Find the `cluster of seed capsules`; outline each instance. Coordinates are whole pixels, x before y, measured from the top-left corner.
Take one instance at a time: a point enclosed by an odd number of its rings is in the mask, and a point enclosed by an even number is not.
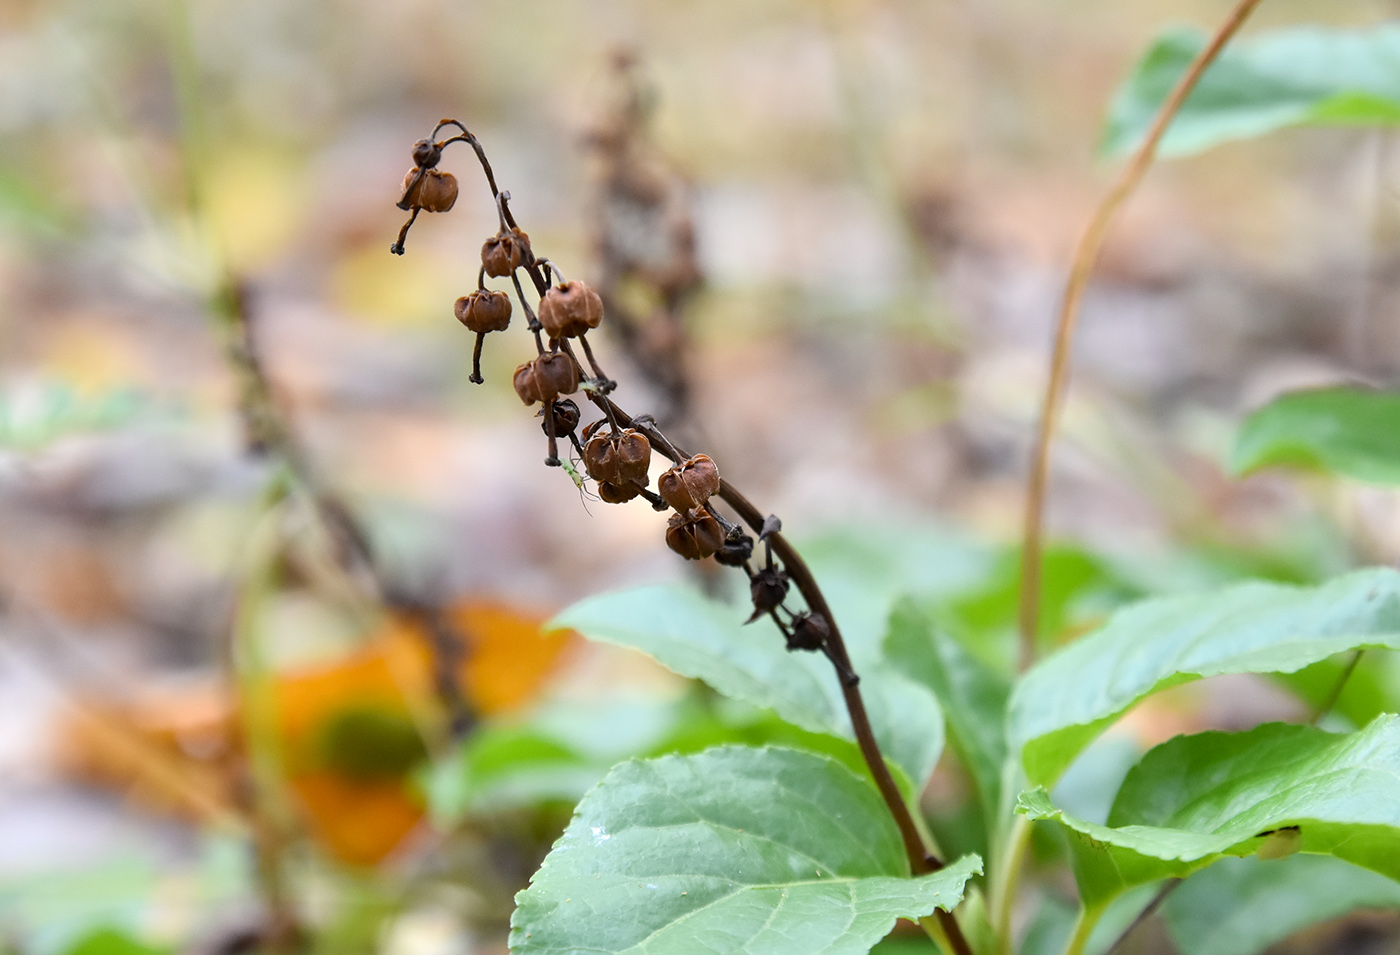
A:
[[[477,289],[455,301],[454,315],[476,337],[470,381],[481,384],[480,361],[485,335],[508,329],[514,311],[509,294],[485,288],[486,277],[510,278],[535,339],[537,355],[514,370],[513,387],[526,406],[541,405],[542,428],[548,438],[547,466],[561,466],[557,442],[569,440],[602,501],[617,505],[641,497],[658,510],[671,510],[665,536],[668,546],[682,557],[698,561],[712,556],[722,564],[743,569],[749,577],[754,612],[750,620],[770,616],[786,636],[789,649],[828,651],[829,626],[822,615],[792,610],[783,605],[791,587],[787,572],[775,561],[767,537],[781,528],[776,518],[770,518],[759,535],[765,546],[765,561],[756,569],[750,562],[755,544],[752,537],[717,511],[710,501],[722,491],[718,466],[707,454],[680,455],[646,419],[627,419],[606,396],[617,386],[600,370],[586,336],[603,321],[603,304],[599,294],[583,282],[566,280],[554,263],[533,253],[528,235],[515,224],[508,207],[509,193],[499,191],[480,143],[458,122],[444,119],[430,137],[416,142],[413,149],[414,166],[404,178],[399,207],[412,213],[390,250],[403,255],[405,236],[420,211],[447,212],[454,204],[459,190],[453,174],[436,169],[445,145],[467,141],[476,151],[496,201],[500,231],[483,244]],[[677,463],[658,478],[656,492],[648,490],[653,441],[661,442],[664,454]],[[579,430],[581,416],[578,404],[568,396],[582,391],[605,415]],[[537,313],[530,305],[518,276],[523,269],[540,293]],[[461,133],[439,143],[434,139],[445,126],[455,126]],[[578,343],[593,374],[586,373],[572,346]],[[843,677],[855,681],[845,664],[837,663]]]
[[[485,288],[486,277],[511,279],[537,344],[537,356],[519,366],[512,375],[515,392],[528,407],[539,403],[549,446],[546,464],[559,466],[558,440],[570,440],[603,501],[616,504],[642,497],[658,509],[673,509],[665,535],[669,547],[690,560],[718,556],[727,563],[742,565],[752,552],[753,540],[719,514],[709,503],[720,487],[719,469],[708,455],[695,454],[661,475],[656,493],[648,492],[651,443],[639,429],[623,426],[606,402],[600,403],[607,415],[578,431],[581,411],[569,396],[582,390],[593,396],[605,396],[616,386],[599,368],[585,336],[603,321],[603,304],[599,294],[583,282],[564,278],[555,264],[533,253],[528,235],[511,221],[507,206],[510,194],[498,192],[493,183],[501,229],[482,246],[477,289],[455,301],[456,318],[476,336],[471,381],[481,383],[480,360],[484,336],[508,329],[514,311],[509,294]],[[432,137],[416,142],[413,149],[414,166],[405,177],[398,207],[413,213],[391,250],[402,255],[404,237],[419,211],[446,212],[454,205],[459,190],[455,177],[436,168],[445,146],[456,141],[476,142],[458,123],[443,121],[433,135],[448,125],[459,127],[461,134],[437,143]],[[537,314],[530,306],[518,279],[519,270],[542,269],[548,286],[539,300]],[[574,341],[581,346],[593,373],[586,374],[573,349]]]

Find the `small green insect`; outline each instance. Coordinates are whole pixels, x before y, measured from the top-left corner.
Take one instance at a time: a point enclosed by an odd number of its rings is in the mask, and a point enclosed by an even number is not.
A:
[[[570,461],[561,459],[561,466],[571,479],[577,488],[582,492],[585,486],[585,478],[573,465]]]

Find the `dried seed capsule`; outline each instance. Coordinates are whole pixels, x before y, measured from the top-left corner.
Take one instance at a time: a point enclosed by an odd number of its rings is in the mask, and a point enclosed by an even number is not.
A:
[[[480,334],[496,331],[503,331],[508,328],[512,311],[511,301],[506,293],[498,291],[489,291],[482,289],[457,299],[454,310],[457,319],[471,331]]]
[[[694,510],[684,514],[671,514],[665,537],[669,548],[687,559],[700,560],[712,555],[724,544],[724,533],[718,521],[704,510]]]
[[[629,483],[625,485],[619,485],[608,482],[599,482],[597,489],[598,496],[605,502],[616,504],[624,503],[633,499],[640,493],[641,487],[635,483]]]
[[[452,208],[458,196],[458,184],[453,174],[429,168],[424,175],[420,183],[418,199],[420,205],[427,212],[446,212]]]
[[[513,382],[517,394],[527,406],[537,402],[550,402],[562,394],[569,394],[577,390],[579,383],[578,366],[568,356],[558,352],[548,352],[518,367],[514,375]]]
[[[752,537],[736,528],[726,537],[725,543],[715,555],[716,561],[723,565],[733,567],[741,567],[751,557],[754,545],[754,541]]]
[[[624,430],[603,432],[594,429],[585,445],[583,455],[585,466],[591,476],[599,482],[622,486],[630,484],[645,487],[649,481],[648,471],[652,447],[645,436],[635,429]]]
[[[787,649],[815,651],[822,649],[830,635],[830,626],[823,615],[806,612],[796,614],[792,622],[792,629],[787,641]]]
[[[553,414],[554,433],[556,437],[563,437],[573,433],[577,427],[580,417],[580,411],[578,405],[570,399],[558,399],[550,405],[546,405],[537,415],[543,417],[548,414]],[[542,425],[542,430],[549,435],[549,424],[546,420]]]
[[[600,324],[603,314],[602,300],[598,293],[581,281],[565,281],[548,290],[539,305],[539,321],[551,339],[576,337]]]
[[[416,166],[425,169],[431,169],[437,165],[441,157],[441,149],[430,139],[421,139],[414,144],[413,151],[413,159]]]
[[[487,275],[495,277],[503,277],[511,275],[520,266],[529,264],[533,260],[530,250],[528,235],[517,228],[507,231],[503,231],[486,241],[483,245],[481,254],[483,266]]]
[[[692,510],[703,505],[719,488],[720,479],[717,467],[708,455],[696,454],[683,463],[668,470],[658,479],[658,491],[670,506],[681,512]]]
[[[420,199],[423,179],[426,178],[426,172],[415,167],[406,172],[401,189],[401,197],[397,204],[400,209],[407,210],[421,207]]]
[[[754,611],[746,623],[751,623],[781,605],[785,599],[789,590],[789,580],[786,573],[774,567],[768,567],[755,574],[751,581],[751,595]]]

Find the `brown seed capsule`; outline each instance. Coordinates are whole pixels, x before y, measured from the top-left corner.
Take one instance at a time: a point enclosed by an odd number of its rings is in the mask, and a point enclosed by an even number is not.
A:
[[[514,375],[513,382],[517,394],[527,406],[537,402],[548,402],[563,394],[570,394],[577,390],[579,383],[578,366],[566,354],[555,352],[548,352],[518,367]]]
[[[406,173],[401,188],[401,197],[397,204],[400,209],[409,210],[421,206],[420,198],[423,179],[427,173],[415,166]]]
[[[597,489],[598,496],[605,502],[616,504],[624,503],[633,499],[640,493],[641,487],[635,483],[631,483],[624,485],[618,485],[607,482],[599,482]]]
[[[437,165],[441,157],[441,149],[430,139],[421,139],[414,144],[413,151],[413,159],[416,166],[425,169],[431,169]]]
[[[658,490],[662,498],[677,511],[685,512],[702,506],[719,488],[720,479],[717,467],[708,455],[696,454],[683,463],[668,470],[658,479]]]
[[[665,535],[667,544],[674,551],[689,560],[700,560],[712,555],[724,544],[724,532],[717,520],[704,510],[694,510],[684,514],[672,514],[668,521],[668,527]]]
[[[581,281],[566,281],[558,284],[547,291],[539,306],[539,321],[551,339],[576,337],[598,326],[603,316],[602,300],[598,293]]]
[[[509,325],[512,309],[510,298],[506,293],[498,291],[478,290],[457,300],[454,309],[457,319],[471,331],[480,334],[506,330]]]
[[[821,649],[830,635],[830,627],[825,617],[819,614],[803,612],[796,615],[792,622],[792,629],[787,641],[787,649],[815,651]]]
[[[563,437],[573,433],[577,427],[580,417],[580,411],[578,406],[572,399],[558,399],[551,405],[547,405],[536,414],[541,417],[551,413],[552,408],[554,431],[555,437]],[[549,435],[549,422],[542,421],[542,430]]]
[[[754,544],[754,538],[736,529],[728,534],[724,544],[715,555],[716,561],[723,565],[733,567],[742,567],[752,555]]]
[[[596,480],[619,485],[635,483],[642,487],[649,483],[648,470],[651,449],[647,438],[634,430],[628,429],[621,432],[596,432],[585,445],[584,454],[585,465]]]
[[[511,275],[516,269],[533,261],[530,251],[528,235],[517,228],[501,232],[486,241],[483,245],[481,254],[483,266],[487,275],[495,277],[503,277]]]
[[[781,605],[787,595],[790,584],[786,573],[770,566],[758,572],[751,580],[751,598],[754,609],[753,613],[746,623],[751,623]]]
[[[633,429],[624,430],[603,432],[595,430],[585,445],[583,455],[585,466],[590,476],[599,482],[622,486],[633,484],[644,488],[649,481],[648,470],[652,448],[645,436]]]
[[[419,208],[429,212],[447,212],[454,205],[458,195],[458,185],[454,175],[433,169],[421,170],[417,166],[406,174],[398,207],[406,210]]]
[[[419,201],[424,211],[436,213],[449,211],[453,206],[458,196],[458,185],[456,179],[452,174],[434,169],[428,169],[420,182]]]

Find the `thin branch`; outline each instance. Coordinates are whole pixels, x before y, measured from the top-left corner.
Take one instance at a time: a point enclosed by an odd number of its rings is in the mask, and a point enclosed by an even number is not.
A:
[[[1316,726],[1336,705],[1346,685],[1356,669],[1365,651],[1363,647],[1354,651],[1349,661],[1328,694],[1320,703],[1309,721],[1310,725]]]
[[[1120,949],[1141,924],[1153,915],[1169,895],[1183,883],[1184,879],[1177,878],[1167,880],[1147,905],[1122,932],[1103,955],[1112,955]]]
[[[1044,395],[1029,479],[1024,519],[1019,618],[1020,639],[1019,666],[1024,671],[1034,661],[1039,615],[1044,512],[1050,453],[1056,417],[1067,384],[1072,340],[1084,293],[1114,215],[1139,185],[1155,159],[1157,148],[1170,123],[1208,67],[1262,0],[1240,0],[1205,48],[1197,56],[1160,109],[1142,144],[1121,172],[1116,182],[1101,200],[1078,243],[1060,309],[1048,383]]]
[[[468,644],[465,633],[440,607],[403,592],[380,567],[363,524],[344,501],[321,481],[310,462],[289,418],[279,402],[261,361],[247,286],[230,278],[213,298],[211,308],[225,337],[225,357],[239,378],[238,409],[244,425],[246,442],[251,452],[271,454],[284,463],[311,500],[318,519],[332,539],[336,559],[385,608],[402,613],[422,623],[434,658],[436,689],[455,739],[472,726],[476,718],[456,679],[448,677],[447,666],[464,658]]]

